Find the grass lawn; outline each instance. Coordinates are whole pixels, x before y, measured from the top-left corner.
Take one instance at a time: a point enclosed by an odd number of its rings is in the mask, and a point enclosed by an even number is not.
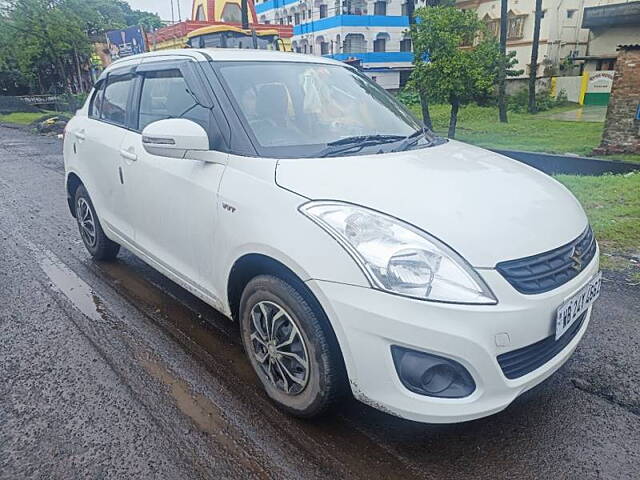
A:
[[[32,113],[20,112],[17,112],[9,114],[0,114],[0,122],[17,124],[24,125],[29,125],[34,122],[48,116],[55,114],[55,112]]]
[[[634,281],[640,281],[640,263],[637,258],[640,254],[640,173],[622,175],[606,175],[602,177],[561,175],[554,177],[569,188],[580,201],[585,209],[600,245],[602,253],[602,267],[607,268],[624,269],[629,271]]]
[[[499,122],[497,108],[468,105],[459,110],[456,138],[462,141],[489,148],[535,151],[564,154],[568,153],[587,156],[600,142],[604,123],[563,121],[546,118],[541,115],[509,112],[509,122],[505,124]],[[450,105],[430,105],[430,111],[436,132],[445,136],[448,128]],[[623,155],[609,158],[640,162],[640,155]],[[420,105],[409,106],[416,116],[421,119]],[[559,107],[543,114],[577,108],[573,105],[568,107]]]

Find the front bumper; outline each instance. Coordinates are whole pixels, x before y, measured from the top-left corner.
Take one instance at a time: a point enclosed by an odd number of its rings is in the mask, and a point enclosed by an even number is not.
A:
[[[307,282],[321,303],[330,319],[341,347],[354,396],[361,401],[386,412],[412,420],[430,423],[455,423],[490,415],[506,408],[513,400],[551,375],[570,357],[587,329],[591,314],[589,310],[577,334],[556,356],[537,369],[517,379],[509,380],[503,374],[496,356],[531,344],[554,334],[556,308],[583,287],[599,270],[597,251],[596,257],[579,275],[564,285],[547,293],[535,295],[521,295],[495,270],[478,271],[499,299],[498,305],[482,306],[458,305],[421,301],[394,295],[369,288],[315,280]],[[414,393],[405,388],[398,377],[391,354],[391,345],[397,345],[446,357],[457,361],[469,371],[476,384],[476,390],[468,397],[457,399],[434,398]]]

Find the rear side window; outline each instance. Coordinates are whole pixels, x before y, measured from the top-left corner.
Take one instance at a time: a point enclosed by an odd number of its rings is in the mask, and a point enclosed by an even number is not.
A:
[[[126,126],[126,113],[130,90],[133,84],[133,74],[126,74],[124,75],[109,75],[103,98],[100,118],[111,123],[122,126]]]
[[[104,90],[105,82],[101,81],[96,85],[95,90],[90,102],[89,109],[89,117],[99,119],[101,111],[103,97],[104,95]]]
[[[138,130],[142,130],[151,123],[159,120],[171,118],[184,118],[194,121],[207,130],[209,122],[209,110],[198,103],[178,68],[170,70],[145,72],[140,102]]]

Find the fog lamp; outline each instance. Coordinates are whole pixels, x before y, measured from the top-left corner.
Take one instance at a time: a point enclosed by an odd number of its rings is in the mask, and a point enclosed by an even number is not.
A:
[[[445,398],[464,398],[475,391],[476,385],[469,372],[459,363],[453,360],[442,357],[397,346],[392,346],[391,351],[397,373],[404,386],[412,392],[427,396]]]

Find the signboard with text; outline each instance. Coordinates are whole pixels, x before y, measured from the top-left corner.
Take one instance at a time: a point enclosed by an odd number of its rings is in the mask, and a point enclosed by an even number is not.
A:
[[[137,54],[147,52],[144,30],[139,26],[134,26],[126,29],[110,31],[106,33],[107,41],[112,60],[115,60]]]

